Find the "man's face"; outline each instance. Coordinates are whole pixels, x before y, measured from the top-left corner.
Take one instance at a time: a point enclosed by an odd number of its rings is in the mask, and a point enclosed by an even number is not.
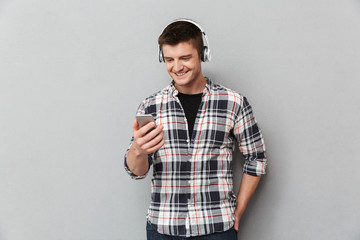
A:
[[[201,72],[201,62],[198,51],[193,45],[191,41],[186,42],[182,42],[175,45],[170,45],[164,44],[162,47],[164,58],[167,70],[175,83],[175,87],[182,93],[198,93],[202,91],[206,81]]]

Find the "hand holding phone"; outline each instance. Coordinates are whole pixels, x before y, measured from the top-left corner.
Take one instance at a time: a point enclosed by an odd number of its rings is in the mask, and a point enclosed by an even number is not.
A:
[[[134,119],[133,129],[134,143],[133,145],[136,150],[141,153],[148,154],[152,153],[157,150],[163,146],[165,142],[163,136],[164,136],[163,127],[164,126],[160,125],[156,126],[154,119],[151,114],[147,114],[143,115],[136,115],[136,122]],[[145,126],[151,122],[155,123],[152,126]]]

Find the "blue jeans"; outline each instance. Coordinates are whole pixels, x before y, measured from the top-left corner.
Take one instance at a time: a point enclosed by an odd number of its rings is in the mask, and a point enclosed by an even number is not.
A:
[[[188,237],[190,238],[183,237],[164,235],[159,233],[155,230],[153,229],[151,225],[147,222],[146,228],[147,234],[147,240],[184,240],[188,239],[197,240],[237,240],[237,232],[232,228],[224,232],[216,233],[195,237]]]

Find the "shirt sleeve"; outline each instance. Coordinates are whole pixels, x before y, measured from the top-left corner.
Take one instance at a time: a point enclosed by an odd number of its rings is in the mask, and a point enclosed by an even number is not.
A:
[[[150,154],[148,155],[149,167],[147,171],[144,175],[139,176],[133,173],[129,168],[126,161],[127,156],[131,146],[134,140],[134,137],[132,137],[128,148],[126,150],[124,158],[124,165],[125,171],[129,174],[131,178],[137,180],[144,179],[147,175],[149,171],[150,167],[152,163],[153,158],[153,154]],[[146,113],[145,112],[144,102],[140,104],[137,110],[136,115],[142,114]]]
[[[244,155],[245,161],[243,168],[243,172],[253,176],[259,176],[266,173],[265,171],[267,163],[264,140],[260,129],[259,128],[253,112],[252,108],[249,103],[245,97],[243,97],[243,101],[237,116],[235,123],[234,130],[234,134],[239,144],[240,152]]]

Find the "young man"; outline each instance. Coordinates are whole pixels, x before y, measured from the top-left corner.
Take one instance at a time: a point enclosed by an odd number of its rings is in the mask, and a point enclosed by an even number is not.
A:
[[[217,239],[226,240],[235,239],[240,219],[266,167],[265,147],[261,133],[254,118],[252,109],[245,97],[204,77],[201,70],[201,62],[210,59],[207,37],[201,27],[191,20],[183,19],[175,21],[167,26],[159,37],[160,61],[164,61],[168,72],[173,80],[169,86],[145,99],[139,106],[137,114],[152,114],[156,123],[150,123],[140,128],[135,119],[133,125],[133,137],[125,156],[125,169],[135,179],[144,178],[152,163],[153,169],[151,202],[147,216],[147,239]],[[237,197],[233,194],[232,154],[236,143],[246,159],[240,189]]]

